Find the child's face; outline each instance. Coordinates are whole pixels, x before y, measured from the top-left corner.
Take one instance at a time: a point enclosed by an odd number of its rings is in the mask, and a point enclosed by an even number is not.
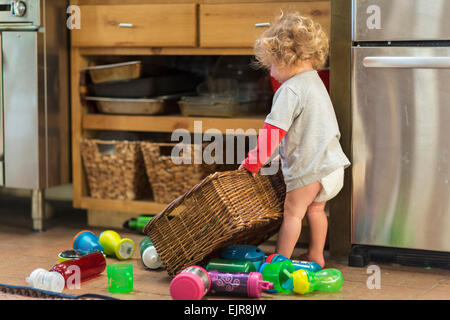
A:
[[[276,63],[271,63],[270,66],[270,75],[276,80],[280,83],[282,83],[297,74],[306,71],[313,70],[311,61],[309,60],[305,60],[298,64],[299,65],[291,66],[281,67]]]
[[[287,68],[280,68],[277,64],[273,63],[271,63],[270,68],[270,75],[276,80],[280,83],[282,83],[289,79],[292,76]]]

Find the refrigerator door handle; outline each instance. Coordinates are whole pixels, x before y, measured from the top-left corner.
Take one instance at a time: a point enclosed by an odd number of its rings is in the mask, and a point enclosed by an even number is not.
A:
[[[450,68],[450,57],[403,57],[399,56],[393,57],[382,57],[384,56],[372,57],[368,56],[363,59],[362,64],[367,68],[415,68],[438,69],[446,69]]]

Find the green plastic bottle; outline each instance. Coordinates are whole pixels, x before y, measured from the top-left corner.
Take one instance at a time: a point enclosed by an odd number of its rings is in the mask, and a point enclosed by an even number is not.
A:
[[[293,291],[300,294],[306,294],[311,292],[315,290],[329,292],[335,292],[339,291],[342,287],[343,283],[343,278],[342,274],[338,269],[324,269],[320,271],[316,272],[312,272],[307,270],[300,269],[292,273],[293,281]]]
[[[162,267],[162,262],[160,259],[155,247],[154,246],[150,238],[148,237],[144,237],[140,242],[140,249],[141,259],[145,267],[149,268],[150,269],[157,269],[161,267]]]
[[[209,261],[206,267],[207,271],[215,270],[217,271],[233,273],[244,273],[255,272],[256,270],[255,266],[252,262],[248,261],[243,261],[227,259],[213,259]]]
[[[140,216],[136,218],[132,218],[128,220],[124,223],[123,227],[127,229],[131,229],[139,232],[143,234],[143,230],[147,224],[154,216]]]

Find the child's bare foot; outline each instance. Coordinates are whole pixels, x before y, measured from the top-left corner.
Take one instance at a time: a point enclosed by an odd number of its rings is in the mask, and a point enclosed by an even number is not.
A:
[[[315,255],[308,252],[299,256],[299,260],[313,262],[315,262],[319,264],[321,268],[324,268],[325,264],[325,260],[323,254],[319,254]]]

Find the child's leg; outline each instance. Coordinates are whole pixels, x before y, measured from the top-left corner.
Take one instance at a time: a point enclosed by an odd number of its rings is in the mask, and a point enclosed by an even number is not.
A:
[[[290,258],[301,232],[302,220],[306,213],[308,207],[314,200],[322,187],[320,182],[317,181],[306,186],[287,192],[284,205],[283,221],[279,233],[276,248],[276,252],[288,258]]]
[[[324,256],[323,255],[326,238],[327,233],[328,223],[327,217],[325,211],[325,206],[326,202],[314,202],[308,207],[306,215],[310,231],[310,240],[308,252],[306,255],[306,260],[316,262],[323,268],[325,264]]]

